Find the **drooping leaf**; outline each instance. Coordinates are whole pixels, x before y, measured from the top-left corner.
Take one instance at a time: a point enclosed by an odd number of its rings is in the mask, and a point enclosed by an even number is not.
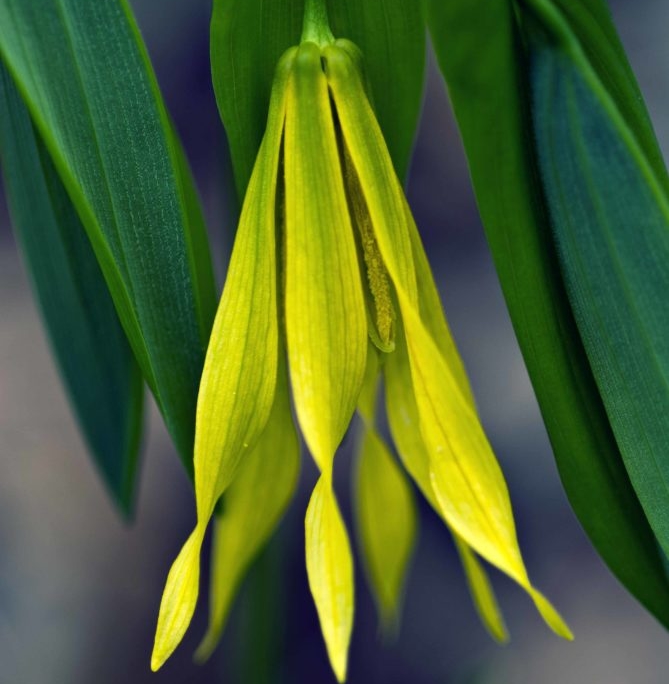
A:
[[[573,509],[593,543],[616,576],[663,623],[669,625],[669,587],[654,537],[626,473],[573,319],[560,274],[533,154],[528,100],[523,86],[525,61],[512,3],[507,0],[428,0],[428,20],[432,39],[460,128],[481,216],[519,344],[545,421],[561,478]],[[605,13],[599,0],[588,0],[580,5],[593,9],[592,18],[606,31]]]
[[[228,137],[239,198],[243,197],[264,128],[272,81],[277,62],[284,51],[299,42],[305,0],[214,0],[211,28],[211,55],[213,82],[219,109]],[[362,50],[377,112],[399,176],[406,175],[421,103],[425,53],[425,44],[421,2],[406,2],[402,0],[330,0],[329,5],[331,23],[335,37],[352,39]]]
[[[170,569],[161,602],[151,663],[153,671],[160,668],[180,643],[191,621],[199,594],[200,552],[208,524],[218,500],[233,480],[241,464],[261,435],[270,416],[275,397],[279,341],[277,295],[276,220],[277,185],[286,101],[286,77],[292,58],[288,57],[285,64],[284,77],[277,80],[270,108],[267,129],[255,166],[241,215],[224,289],[214,323],[204,367],[198,400],[194,459],[197,524]]]
[[[144,375],[153,392],[186,467],[191,470],[196,395],[211,321],[214,286],[210,268],[201,268],[210,259],[201,224],[190,224],[178,149],[145,48],[125,0],[100,0],[91,4],[71,0],[37,0],[28,3],[17,0],[0,0],[0,57],[13,78],[58,173],[85,228],[109,288],[123,326]]]
[[[540,167],[564,279],[582,339],[630,478],[652,527],[666,554],[669,550],[669,353],[669,309],[664,304],[669,292],[669,196],[631,128],[590,63],[562,13],[548,2],[536,2],[531,5],[536,12],[527,21],[534,123]]]
[[[244,196],[265,127],[272,84],[277,64],[284,51],[298,43],[302,24],[303,0],[274,0],[268,3],[261,0],[213,0],[210,43],[212,79],[218,107],[227,134],[238,195],[241,200]]]
[[[215,517],[213,536],[209,628],[196,653],[195,659],[201,662],[208,658],[220,640],[232,602],[239,586],[251,564],[277,526],[294,492],[299,471],[299,444],[290,409],[290,398],[286,374],[285,363],[280,363],[274,406],[266,427],[255,447],[240,466],[239,472],[225,496],[223,512]]]
[[[471,398],[460,387],[460,363],[454,364],[449,354],[456,354],[455,347],[450,345],[446,356],[422,320],[417,297],[417,285],[411,257],[410,224],[412,220],[377,123],[366,98],[352,59],[336,55],[334,50],[326,51],[328,78],[344,141],[350,153],[359,181],[359,186],[356,213],[368,212],[385,266],[394,285],[401,313],[422,437],[428,454],[431,485],[442,513],[456,533],[479,554],[514,579],[527,591],[547,624],[560,636],[571,638],[569,629],[549,603],[531,584],[524,566],[517,540],[509,496],[501,470],[484,433]],[[356,204],[355,186],[348,191]]]
[[[613,22],[608,3],[604,0],[554,0],[555,7],[562,12],[571,32],[578,41],[590,64],[611,97],[615,102],[621,115],[633,130],[648,162],[653,168],[658,179],[669,192],[669,180],[663,160],[642,95]]]
[[[125,515],[131,514],[134,499],[143,399],[142,378],[118,318],[105,282],[87,236],[49,157],[34,129],[29,115],[6,70],[0,62],[0,152],[12,222],[28,269],[52,347],[74,410],[94,460],[111,494]]]
[[[388,632],[395,631],[399,623],[399,615],[406,576],[416,537],[417,517],[413,493],[404,473],[392,455],[375,426],[378,383],[378,363],[375,350],[370,348],[364,388],[358,403],[358,413],[361,418],[361,433],[358,438],[357,470],[355,476],[355,510],[361,548],[370,585],[377,604],[382,628]]]

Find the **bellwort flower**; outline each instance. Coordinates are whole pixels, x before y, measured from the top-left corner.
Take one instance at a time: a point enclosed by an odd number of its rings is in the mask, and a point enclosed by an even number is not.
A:
[[[494,635],[503,640],[505,632],[479,556],[509,575],[527,591],[546,622],[561,636],[572,638],[568,628],[546,599],[531,585],[520,553],[506,483],[480,423],[466,375],[448,329],[422,244],[365,89],[360,51],[348,40],[335,40],[327,30],[288,50],[279,61],[273,86],[267,125],[246,194],[230,264],[207,355],[198,398],[194,460],[197,524],[171,568],[161,603],[152,662],[157,670],[176,648],[191,621],[199,590],[200,549],[219,497],[226,494],[214,534],[210,629],[198,653],[205,658],[218,640],[233,592],[252,555],[271,532],[292,494],[298,468],[298,448],[290,410],[290,390],[299,429],[320,473],[306,512],[306,561],[309,580],[331,664],[339,682],[345,680],[354,604],[353,565],[348,536],[333,490],[333,459],[357,406],[371,434],[375,457],[368,467],[385,469],[377,484],[390,483],[401,509],[410,512],[401,469],[391,461],[373,426],[375,383],[383,370],[387,411],[393,439],[407,472],[453,532],[480,612]],[[387,570],[391,582],[384,585],[383,558],[394,556],[383,544],[369,554],[385,605],[391,607],[400,585],[406,554]],[[375,481],[372,475],[358,493],[371,499],[361,509],[375,505]],[[366,522],[385,517],[377,510]],[[374,524],[364,536],[374,538]]]

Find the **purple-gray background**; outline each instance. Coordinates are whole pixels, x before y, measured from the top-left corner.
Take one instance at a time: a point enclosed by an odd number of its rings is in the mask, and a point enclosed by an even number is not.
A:
[[[316,684],[333,682],[306,584],[302,519],[316,472],[306,456],[300,490],[282,527],[252,578],[255,592],[244,591],[221,647],[207,667],[191,665],[191,654],[203,632],[207,613],[204,599],[184,644],[158,675],[150,674],[148,665],[157,610],[167,570],[195,520],[192,493],[158,416],[151,408],[137,518],[132,528],[123,526],[109,503],[83,447],[51,360],[9,227],[4,200],[0,194],[0,684],[252,683],[248,672],[269,662],[273,677],[257,681]],[[571,645],[558,640],[544,627],[525,594],[495,570],[491,573],[514,640],[504,649],[493,644],[478,622],[447,532],[426,507],[421,505],[422,530],[407,589],[402,629],[396,642],[385,646],[377,637],[376,616],[358,564],[357,607],[351,653],[350,684],[535,684],[659,684],[665,681],[669,636],[618,585],[591,548],[569,508],[559,482],[549,445],[510,325],[476,211],[462,151],[441,80],[432,65],[428,77],[427,97],[409,187],[409,197],[442,291],[446,311],[470,373],[484,422],[507,477],[515,508],[521,542],[532,577],[558,606],[577,636]],[[216,246],[217,267],[222,271],[230,241],[230,195],[225,144],[211,92],[208,56],[208,0],[132,0],[166,97],[194,166]],[[669,4],[663,0],[616,1],[613,10],[653,118],[666,157],[669,152]],[[348,516],[350,457],[344,449],[337,461],[337,489]],[[252,643],[260,623],[274,639],[274,650]]]

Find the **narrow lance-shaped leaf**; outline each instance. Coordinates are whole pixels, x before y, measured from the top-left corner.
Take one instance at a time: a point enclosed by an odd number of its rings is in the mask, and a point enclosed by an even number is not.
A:
[[[200,553],[207,527],[217,501],[233,480],[241,463],[260,436],[269,418],[275,396],[279,341],[278,330],[276,249],[276,215],[277,181],[285,111],[285,83],[294,55],[289,53],[280,65],[269,113],[267,130],[253,173],[242,212],[224,289],[215,320],[205,362],[197,405],[197,424],[194,459],[197,524],[170,569],[161,603],[151,663],[152,670],[158,670],[181,641],[191,621],[199,593]]]
[[[211,57],[213,82],[219,109],[228,137],[238,194],[243,197],[262,136],[275,66],[281,54],[299,41],[304,9],[304,0],[214,0],[211,28]],[[328,3],[332,29],[336,36],[353,40],[363,52],[378,116],[398,172],[402,177],[406,174],[421,105],[425,54],[425,41],[421,2],[407,2],[403,0],[332,0]]]
[[[358,405],[358,412],[362,423],[358,440],[357,469],[354,488],[356,517],[362,551],[369,580],[378,608],[382,627],[387,632],[393,632],[398,628],[402,596],[409,563],[415,542],[417,523],[416,509],[412,490],[404,474],[376,429],[375,422],[378,387],[378,363],[375,350],[370,345],[365,383]]]
[[[420,418],[421,433],[429,455],[431,484],[442,512],[456,532],[479,554],[505,572],[526,590],[549,626],[560,635],[571,639],[570,631],[548,601],[530,583],[518,546],[509,496],[503,476],[470,399],[462,392],[452,359],[444,356],[421,319],[418,304],[415,279],[407,269],[407,253],[398,249],[400,234],[408,241],[410,216],[381,134],[351,59],[334,50],[326,51],[328,77],[344,138],[357,172],[364,204],[372,222],[380,251],[396,292],[401,312],[411,369],[412,383]]]
[[[428,22],[440,67],[446,79],[466,151],[479,209],[511,318],[546,425],[564,487],[579,520],[606,563],[631,592],[664,623],[669,625],[669,587],[656,543],[625,470],[571,313],[559,270],[532,151],[531,120],[523,83],[524,58],[512,3],[507,0],[429,0]],[[599,17],[600,31],[610,29],[603,20],[606,15],[599,0],[569,2],[571,7],[598,7],[591,17]]]
[[[669,308],[664,304],[669,290],[669,197],[632,130],[589,62],[561,12],[548,2],[536,1],[526,17],[534,122],[540,166],[563,275],[578,327],[627,470],[650,523],[666,554],[669,550],[669,373]]]
[[[0,64],[0,153],[11,217],[62,377],[83,433],[106,485],[124,514],[130,514],[134,499],[142,411],[143,389],[141,376],[120,323],[98,264],[82,225],[42,143],[36,134],[28,113],[4,67]]]
[[[280,361],[274,405],[265,429],[256,445],[244,460],[237,475],[225,496],[223,512],[215,517],[213,533],[209,628],[194,657],[201,662],[208,658],[220,640],[232,602],[240,584],[254,559],[276,528],[294,492],[299,471],[299,444],[290,409],[290,398],[284,359]]]
[[[621,115],[633,130],[648,162],[654,169],[658,180],[669,193],[669,179],[662,156],[643,97],[613,22],[609,5],[606,0],[554,0],[554,6],[562,12],[571,32],[578,41],[590,64],[611,97],[616,103]]]
[[[285,290],[285,322],[291,382],[298,421],[308,447],[321,472],[309,504],[305,521],[307,571],[332,667],[339,681],[345,680],[348,648],[353,618],[353,565],[348,537],[332,488],[332,472],[334,455],[351,419],[363,381],[367,347],[367,322],[356,250],[343,181],[327,83],[322,69],[320,48],[308,42],[300,46],[289,86],[284,147],[286,213]]]
[[[17,0],[0,0],[0,56],[15,82],[88,235],[133,350],[187,468],[191,469],[196,395],[213,311],[213,285],[207,245],[200,223],[190,224],[178,151],[150,63],[126,1],[106,0],[86,4],[73,0],[37,0],[28,3]]]

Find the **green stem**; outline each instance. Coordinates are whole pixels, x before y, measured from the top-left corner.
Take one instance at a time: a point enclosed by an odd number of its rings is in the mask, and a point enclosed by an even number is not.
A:
[[[313,42],[322,47],[335,41],[329,25],[326,0],[305,0],[305,7],[301,42]]]

